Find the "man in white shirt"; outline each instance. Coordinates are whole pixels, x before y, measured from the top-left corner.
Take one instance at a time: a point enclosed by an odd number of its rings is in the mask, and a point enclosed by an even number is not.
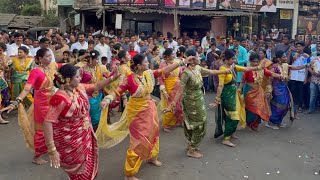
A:
[[[20,33],[15,33],[14,35],[15,41],[16,42],[8,46],[7,53],[7,55],[11,57],[19,55],[18,54],[18,48],[22,46],[24,46],[28,48],[29,52],[30,50],[29,47],[21,43],[23,43],[23,35]],[[29,53],[30,57],[31,55],[30,51]]]
[[[208,41],[208,38],[210,40],[211,36],[210,38],[210,31],[207,31],[206,34],[206,36],[202,38],[201,45],[202,48],[206,50],[209,49],[210,45],[210,43],[209,45],[210,41]]]
[[[35,40],[34,40],[32,44],[33,46],[30,50],[31,53],[33,57],[36,55],[37,50],[39,50],[39,46],[40,44],[38,39],[37,39]]]
[[[178,47],[177,48],[178,44],[174,39],[173,41],[173,34],[170,32],[167,33],[168,41],[169,43],[168,48],[172,48],[174,51],[175,53],[177,51]]]
[[[46,38],[42,38],[41,40],[40,38],[39,47],[33,49],[33,52],[35,52],[35,54],[31,56],[36,56],[37,51],[41,48],[47,48],[50,52],[52,58],[52,62],[55,62],[56,61],[55,58],[54,54],[51,48],[50,47],[50,40]]]
[[[263,12],[276,12],[276,7],[273,2],[273,0],[266,0],[266,2],[267,4],[261,7],[260,11]]]
[[[84,49],[84,50],[88,49],[88,44],[85,40],[85,34],[83,33],[79,33],[78,36],[78,42],[75,43],[71,45],[70,51],[72,52],[74,49],[78,49],[79,50]]]
[[[99,63],[101,63],[101,58],[103,57],[107,57],[108,61],[106,62],[110,65],[112,61],[111,62],[112,58],[112,55],[110,47],[106,44],[106,37],[104,35],[100,35],[99,37],[99,41],[100,41],[95,47],[94,49],[98,51],[100,55],[99,58]]]
[[[294,100],[294,104],[297,106],[298,112],[302,112],[303,98],[303,86],[304,84],[307,80],[307,73],[306,69],[302,69],[300,70],[291,70],[290,73],[290,79],[288,83],[288,86],[292,94],[293,100]],[[308,55],[303,53],[304,46],[305,46],[304,42],[297,42],[296,45],[297,52],[293,52],[290,58],[290,62],[291,61],[293,66],[300,66],[305,64],[305,60],[309,57]]]

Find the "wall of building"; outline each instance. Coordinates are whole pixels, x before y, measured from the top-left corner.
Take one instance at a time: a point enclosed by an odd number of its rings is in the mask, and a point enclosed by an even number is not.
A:
[[[216,39],[217,36],[226,36],[227,27],[226,26],[227,17],[214,17],[211,22],[211,29]]]
[[[125,12],[123,16],[122,23],[122,30],[125,31],[126,29],[130,29],[133,30],[134,28],[134,22],[140,21],[149,22],[153,22],[154,24],[154,30],[157,31],[161,31],[165,36],[167,33],[168,32],[173,32],[174,27],[173,16],[174,15],[161,15],[153,13],[135,13]]]
[[[162,28],[160,30],[164,35],[165,37],[167,34],[167,32],[172,32],[170,33],[174,34],[174,16],[172,15],[163,15],[162,18],[163,16],[162,24]]]

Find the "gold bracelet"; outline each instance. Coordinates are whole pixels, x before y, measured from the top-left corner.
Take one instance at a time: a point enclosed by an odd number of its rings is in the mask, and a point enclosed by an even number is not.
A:
[[[20,104],[22,102],[22,98],[18,97],[17,96],[16,101]]]
[[[57,150],[56,147],[54,147],[50,149],[49,148],[48,153],[49,155],[53,155]]]
[[[54,141],[52,141],[46,144],[48,149],[50,149],[54,147],[55,147]]]
[[[221,97],[215,97],[215,100],[221,101]]]

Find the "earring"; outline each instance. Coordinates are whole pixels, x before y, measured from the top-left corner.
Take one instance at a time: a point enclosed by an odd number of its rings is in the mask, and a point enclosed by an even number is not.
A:
[[[66,85],[69,86],[70,82],[70,78],[67,78],[66,81]]]

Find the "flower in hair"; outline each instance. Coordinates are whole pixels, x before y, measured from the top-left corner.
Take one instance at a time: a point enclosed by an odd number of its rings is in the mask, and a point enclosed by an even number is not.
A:
[[[90,55],[94,56],[97,54],[93,53]]]

